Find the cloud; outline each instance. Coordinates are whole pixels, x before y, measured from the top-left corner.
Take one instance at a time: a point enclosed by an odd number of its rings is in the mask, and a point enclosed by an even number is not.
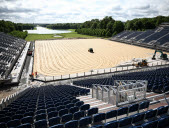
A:
[[[9,20],[9,19],[13,21],[13,22],[36,23],[59,23],[74,22],[78,23],[79,22],[83,22],[87,20],[96,19],[96,18],[101,19],[106,16],[111,16],[116,20],[120,20],[125,21],[133,19],[133,18],[152,17],[160,15],[169,15],[169,7],[166,5],[169,5],[169,0],[162,0],[164,1],[158,0],[136,0],[138,1],[132,0],[50,0],[46,1],[42,0],[0,0],[0,19]]]

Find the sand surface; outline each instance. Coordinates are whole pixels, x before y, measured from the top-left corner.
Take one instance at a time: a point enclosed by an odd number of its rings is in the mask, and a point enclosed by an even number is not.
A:
[[[93,69],[97,69],[108,68],[113,67],[121,63],[121,62],[128,61],[134,58],[144,58],[152,56],[154,52],[154,50],[149,49],[131,45],[116,42],[102,39],[72,39],[68,40],[54,40],[36,41],[35,44],[34,66],[34,72],[45,75],[50,76],[64,75],[78,73],[91,71],[89,70]],[[89,53],[87,49],[92,48],[94,49],[94,53]]]

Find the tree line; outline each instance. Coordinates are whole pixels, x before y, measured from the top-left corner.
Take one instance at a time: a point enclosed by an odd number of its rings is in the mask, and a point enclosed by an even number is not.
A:
[[[31,24],[24,24],[18,23],[14,23],[10,21],[8,21],[0,20],[0,32],[8,33],[9,34],[16,37],[20,38],[25,39],[27,35],[27,32],[23,32],[23,30],[25,30],[34,29],[35,25]]]
[[[104,37],[111,37],[112,35],[116,35],[118,33],[123,31],[125,26],[124,26],[125,24],[124,23],[120,21],[115,21],[111,16],[107,16],[105,17],[101,20],[97,19],[92,19],[91,21],[87,21],[82,24],[81,25],[77,30],[76,28],[76,32],[80,34],[84,34],[93,36]]]
[[[54,24],[46,25],[47,28],[54,29],[76,29],[80,27],[81,23],[56,23],[58,24]]]

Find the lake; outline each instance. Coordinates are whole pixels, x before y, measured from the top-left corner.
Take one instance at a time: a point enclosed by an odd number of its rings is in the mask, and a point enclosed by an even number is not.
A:
[[[72,31],[66,30],[54,30],[43,27],[37,27],[36,26],[37,30],[27,30],[29,34],[54,34],[65,33],[69,33]]]

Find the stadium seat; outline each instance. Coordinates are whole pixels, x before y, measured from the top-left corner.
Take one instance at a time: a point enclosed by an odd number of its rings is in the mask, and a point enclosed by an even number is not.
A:
[[[11,118],[7,116],[6,117],[0,118],[0,122],[5,122],[6,123],[11,120]]]
[[[79,112],[75,112],[73,116],[74,118],[74,120],[79,120],[80,118],[85,116],[85,112],[83,111],[77,111]]]
[[[105,113],[100,113],[93,115],[93,121],[94,123],[103,121],[104,119],[105,121]]]
[[[132,123],[137,123],[135,122],[143,121],[145,116],[145,115],[144,111],[143,113],[139,113],[131,116],[132,118]]]
[[[88,116],[92,116],[93,114],[97,114],[98,112],[98,108],[92,108],[88,110],[87,113]]]
[[[64,116],[62,115],[68,114],[68,109],[67,108],[65,109],[61,109],[59,112],[59,116]]]
[[[67,122],[71,120],[72,120],[73,116],[73,114],[66,114],[62,116],[62,122]]]
[[[153,109],[146,111],[145,114],[145,119],[148,119],[156,117],[157,111],[157,109],[151,110]]]
[[[129,106],[129,112],[133,112],[138,111],[139,107],[139,104],[133,104]]]
[[[36,112],[37,116],[39,114],[46,114],[46,110],[45,109],[41,109]]]
[[[29,123],[24,123],[26,124],[22,124],[17,127],[18,128],[32,128],[32,125]]]
[[[169,116],[165,116],[167,117],[163,117],[159,119],[158,120],[158,127],[156,128],[164,128],[168,126],[169,126]]]
[[[158,124],[158,120],[154,120],[156,121],[147,122],[141,125],[142,127],[143,128],[156,128]]]
[[[73,114],[78,111],[79,111],[79,107],[75,106],[76,107],[71,107],[69,110],[69,112]]]
[[[21,114],[17,114],[13,116],[12,115],[12,119],[19,119],[23,118],[23,115]]]
[[[51,107],[47,109],[47,113],[49,113],[53,111],[56,111],[56,108],[55,107]]]
[[[3,122],[0,123],[0,128],[7,128],[7,124]]]
[[[168,106],[162,106],[158,108],[157,109],[157,115],[160,115],[167,114],[168,110]]]
[[[35,116],[36,121],[46,119],[46,114],[40,114],[38,115]]]
[[[12,121],[7,122],[7,126],[10,127],[16,127],[20,125],[20,120],[18,119],[13,119],[15,120],[10,120]]]
[[[101,125],[95,125],[91,127],[89,128],[103,128],[103,126]]]
[[[128,107],[122,107],[117,110],[117,115],[120,116],[126,114],[128,114]]]
[[[109,118],[117,117],[117,110],[112,110],[107,112],[106,113],[106,119],[111,119]]]
[[[75,106],[79,107],[83,105],[85,103],[83,101],[79,101],[75,103]]]
[[[104,124],[104,128],[118,128],[118,121],[114,120],[116,121],[111,121]]]
[[[54,111],[50,112],[48,114],[48,119],[54,117],[58,116],[58,112]]]
[[[89,116],[85,117],[82,117],[79,121],[79,127],[87,126],[88,125],[92,123],[92,118]]]
[[[132,117],[127,117],[119,119],[119,127],[121,127],[131,125],[132,119]]]
[[[64,128],[64,125],[62,124],[58,124],[50,127],[48,128]]]
[[[49,122],[49,126],[52,126],[60,123],[61,121],[60,117],[53,117],[48,120]]]
[[[72,99],[72,103],[76,103],[81,100],[77,99],[74,99],[73,101]]]
[[[84,110],[84,111],[89,109],[90,107],[90,105],[89,104],[85,104],[81,106],[80,109],[80,110]]]
[[[70,121],[65,123],[65,128],[78,128],[78,121],[76,120],[72,120]]]
[[[66,108],[65,107],[64,105],[61,105],[57,107],[56,110],[59,111]]]
[[[72,107],[74,107],[74,104],[72,103],[70,103],[66,105],[66,108],[69,109]]]
[[[44,120],[39,120],[35,122],[35,128],[47,128],[47,123],[46,119],[42,119]]]
[[[29,116],[22,118],[21,121],[22,124],[28,123],[33,124],[34,121],[32,116]]]

